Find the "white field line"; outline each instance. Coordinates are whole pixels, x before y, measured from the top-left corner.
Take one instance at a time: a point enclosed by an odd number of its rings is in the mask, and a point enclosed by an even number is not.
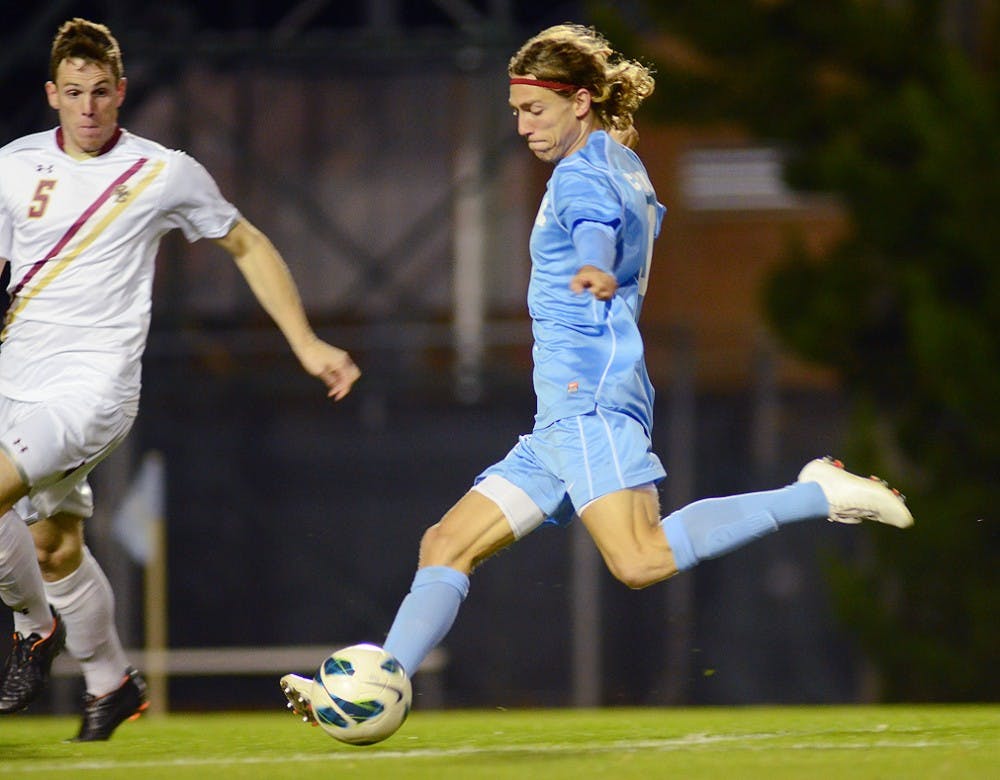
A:
[[[858,740],[843,743],[826,741],[801,741],[769,745],[764,743],[787,739],[795,735],[786,732],[736,735],[716,735],[694,734],[679,738],[650,740],[625,740],[589,747],[578,744],[532,744],[497,746],[474,746],[437,749],[433,748],[369,752],[363,748],[338,750],[324,754],[297,754],[238,758],[216,757],[186,757],[173,759],[77,761],[51,761],[18,766],[18,775],[52,772],[135,769],[302,764],[344,761],[358,762],[411,760],[422,758],[448,758],[474,755],[543,753],[550,756],[553,752],[577,755],[643,750],[670,751],[725,745],[732,749],[763,750],[826,750],[921,749],[957,746],[955,742],[918,739],[891,739],[882,735],[870,741]],[[963,746],[974,749],[981,746],[974,740],[968,740]]]

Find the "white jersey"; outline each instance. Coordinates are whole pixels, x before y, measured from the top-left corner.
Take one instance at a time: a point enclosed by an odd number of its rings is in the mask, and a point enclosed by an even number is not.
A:
[[[225,237],[240,217],[238,210],[222,196],[214,180],[198,162],[186,154],[120,130],[100,155],[82,160],[69,156],[62,149],[60,128],[23,137],[0,149],[0,257],[10,262],[10,304],[0,346],[0,394],[22,401],[50,400],[85,382],[104,396],[135,404],[141,385],[141,359],[148,333],[155,257],[161,237],[172,228],[180,228],[188,240]]]

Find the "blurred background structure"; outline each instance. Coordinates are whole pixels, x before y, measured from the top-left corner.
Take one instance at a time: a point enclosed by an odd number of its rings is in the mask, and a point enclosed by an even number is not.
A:
[[[479,570],[426,702],[448,706],[805,702],[997,697],[996,549],[1000,377],[998,247],[997,9],[993,2],[654,2],[538,4],[511,0],[148,2],[55,0],[6,10],[0,69],[7,90],[0,142],[55,124],[42,92],[50,38],[61,21],[76,14],[107,23],[122,42],[129,88],[121,120],[129,129],[195,155],[248,218],[268,234],[285,255],[321,335],[353,352],[365,375],[347,400],[332,407],[305,376],[220,250],[169,236],[161,248],[141,415],[126,446],[94,474],[99,512],[88,525],[89,543],[115,583],[123,637],[132,647],[144,644],[144,574],[114,531],[114,517],[146,452],[162,453],[166,473],[167,635],[171,648],[250,648],[380,642],[414,572],[419,535],[531,426],[530,335],[525,308],[528,232],[549,171],[522,147],[507,107],[506,61],[525,38],[549,24],[570,20],[597,24],[619,48],[658,67],[658,92],[638,116],[642,155],[668,213],[643,314],[650,370],[659,393],[655,445],[671,474],[661,487],[664,512],[699,497],[776,486],[792,481],[805,460],[831,452],[907,486],[918,524],[911,534],[830,525],[799,527],[641,593],[628,592],[608,576],[580,532],[541,531]],[[169,697],[176,708],[282,706],[273,674],[172,679]]]

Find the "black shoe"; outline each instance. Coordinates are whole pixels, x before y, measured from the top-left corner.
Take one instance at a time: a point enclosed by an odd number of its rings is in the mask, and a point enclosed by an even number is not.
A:
[[[48,683],[52,663],[55,657],[65,647],[66,635],[65,625],[56,611],[52,608],[53,628],[44,639],[37,633],[32,633],[26,639],[18,632],[14,632],[13,645],[5,666],[3,679],[0,683],[0,713],[5,714],[15,713],[24,709],[38,697]]]
[[[112,692],[99,697],[88,694],[84,695],[83,719],[79,733],[72,741],[76,742],[108,740],[116,728],[125,721],[136,719],[148,706],[146,683],[135,668],[129,667],[121,685]]]

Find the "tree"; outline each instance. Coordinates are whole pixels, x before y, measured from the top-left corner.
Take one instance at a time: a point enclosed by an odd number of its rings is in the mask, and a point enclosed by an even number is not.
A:
[[[652,109],[671,121],[739,120],[755,137],[780,145],[789,152],[787,175],[792,187],[835,194],[850,212],[851,233],[824,257],[793,246],[778,264],[762,296],[766,314],[782,344],[800,356],[838,370],[854,409],[851,461],[906,483],[917,526],[903,535],[873,534],[876,554],[870,568],[838,565],[831,570],[842,614],[880,668],[886,699],[996,699],[1000,683],[991,671],[1000,642],[997,614],[1000,482],[1000,156],[1000,86],[994,54],[1000,17],[993,3],[947,3],[931,0],[823,0],[716,0],[710,4],[681,1],[644,5],[654,34],[628,44],[647,47],[659,73]],[[621,14],[605,10],[594,18],[616,43],[630,36]],[[973,24],[956,29],[957,9],[979,9]],[[979,31],[974,46],[955,30]]]

